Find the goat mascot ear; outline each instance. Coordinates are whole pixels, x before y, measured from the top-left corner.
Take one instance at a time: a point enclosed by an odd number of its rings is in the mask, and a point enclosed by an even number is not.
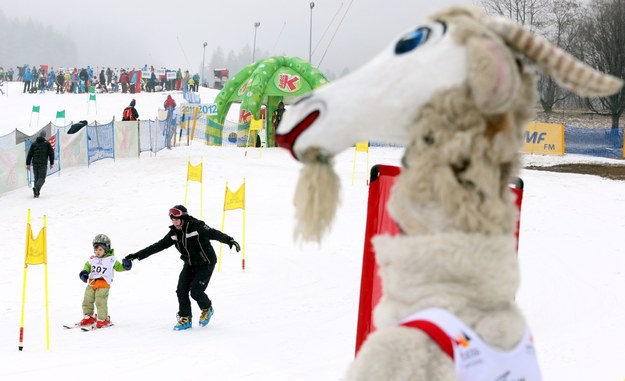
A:
[[[467,41],[468,63],[468,82],[477,106],[485,115],[493,115],[502,113],[508,110],[516,96],[520,82],[518,67],[508,49],[499,42],[491,38],[481,37],[472,37]]]

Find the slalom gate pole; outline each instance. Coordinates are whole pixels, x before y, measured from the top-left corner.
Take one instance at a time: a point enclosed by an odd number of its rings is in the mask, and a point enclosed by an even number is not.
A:
[[[246,242],[246,233],[245,235],[246,229],[246,211],[245,206],[242,211],[243,213],[243,227],[242,231],[243,235],[243,239],[241,251],[242,251],[242,271],[246,270],[245,269],[245,262]],[[243,184],[245,187],[245,178]]]
[[[222,220],[221,229],[222,233],[225,227],[225,219],[226,205],[226,201],[228,193],[228,184],[226,180],[225,192],[224,201],[224,205],[222,213]],[[223,243],[220,243],[219,253],[218,264],[218,272],[220,272],[222,260]]]
[[[203,219],[203,155],[201,158],[201,163],[200,163],[202,170],[202,174],[200,180],[200,219]]]
[[[19,351],[23,351],[24,324],[25,308],[26,291],[27,269],[28,265],[27,265],[26,261],[28,254],[28,245],[30,237],[29,238],[30,231],[28,227],[30,223],[30,209],[28,209],[27,214],[26,244],[25,249],[24,266],[23,279],[22,298],[21,315],[20,319],[19,336],[19,343],[18,347]]]
[[[21,312],[19,332],[19,343],[18,347],[19,351],[23,350],[24,325],[25,306],[26,290],[27,270],[27,266],[26,264],[24,265],[23,280],[22,303]]]
[[[171,137],[172,141],[172,142],[171,146],[174,147],[176,146],[177,136],[176,130],[176,126],[172,129],[170,123],[166,121],[166,127],[167,133],[168,135],[170,130],[171,130],[173,134],[173,137]],[[182,125],[180,131],[181,133],[182,131]],[[181,138],[178,138],[178,143],[180,139]],[[169,146],[169,141],[168,144]]]
[[[187,205],[187,199],[189,180],[189,168],[191,164],[190,163],[190,157],[188,157],[187,168],[187,175],[185,187],[185,191],[184,204]]]
[[[248,128],[248,133],[246,141],[245,152],[244,156],[247,156],[248,146],[249,148],[249,142],[251,134],[251,132]]]
[[[50,340],[49,317],[49,312],[48,281],[48,277],[47,258],[44,264],[44,287],[45,297],[46,323],[45,321],[46,329],[46,348],[49,352],[50,348]],[[44,242],[46,242],[46,248],[47,246],[47,239],[46,218],[46,214],[43,217],[43,226]]]
[[[192,129],[191,130],[191,134],[189,134],[189,130],[187,126],[187,146],[191,145],[189,140],[191,135],[193,135],[193,137],[191,137],[191,140],[194,136],[194,135],[196,127],[197,120],[199,112],[199,106],[200,108],[199,104],[196,108],[195,106],[193,121]]]
[[[356,165],[357,153],[357,149],[355,146],[354,151],[353,167],[352,174],[352,186],[354,185],[354,181]]]
[[[370,181],[369,158],[369,147],[367,148],[366,157],[366,168],[365,168],[366,184],[368,187]]]

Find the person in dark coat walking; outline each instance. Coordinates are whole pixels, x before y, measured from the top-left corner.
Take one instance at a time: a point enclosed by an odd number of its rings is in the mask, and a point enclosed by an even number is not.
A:
[[[129,254],[124,258],[132,261],[136,259],[141,260],[175,245],[180,254],[180,258],[184,264],[179,276],[176,292],[179,305],[179,310],[177,316],[178,323],[174,326],[174,330],[182,330],[191,328],[192,309],[189,295],[195,300],[202,311],[199,322],[200,326],[206,326],[214,312],[211,301],[205,292],[217,261],[216,255],[210,241],[215,240],[235,248],[238,253],[241,247],[232,237],[218,230],[211,228],[202,221],[190,216],[183,205],[177,205],[169,209],[169,216],[172,222],[166,235],[159,241],[133,254]]]
[[[35,198],[39,197],[41,188],[45,182],[47,174],[47,163],[49,159],[50,169],[52,169],[54,162],[54,151],[51,144],[47,140],[45,131],[41,131],[35,142],[31,145],[26,158],[26,168],[28,172],[30,169],[31,161],[33,165],[34,181],[33,193]]]

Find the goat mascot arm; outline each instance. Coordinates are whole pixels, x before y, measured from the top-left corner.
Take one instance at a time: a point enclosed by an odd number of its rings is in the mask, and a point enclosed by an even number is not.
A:
[[[597,72],[557,47],[506,19],[489,17],[476,8],[455,6],[432,15],[428,21],[406,32],[360,70],[318,90],[289,108],[277,130],[277,142],[304,164],[295,193],[296,219],[296,238],[319,241],[330,227],[339,199],[339,181],[332,167],[333,156],[360,141],[372,141],[406,145],[401,172],[391,193],[387,207],[401,229],[401,235],[373,237],[384,292],[373,317],[378,330],[367,338],[349,371],[347,380],[420,380],[429,381],[518,379],[541,380],[527,325],[514,300],[519,282],[514,233],[518,213],[511,199],[508,183],[518,170],[524,125],[532,118],[536,100],[535,76],[522,62],[531,62],[554,78],[563,87],[585,97],[609,95],[621,90],[622,80]],[[489,362],[500,352],[520,354],[521,361],[491,367]]]

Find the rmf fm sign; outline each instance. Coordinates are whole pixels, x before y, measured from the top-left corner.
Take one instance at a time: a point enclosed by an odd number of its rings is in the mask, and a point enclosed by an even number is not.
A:
[[[523,152],[525,153],[553,155],[564,155],[565,148],[564,145],[564,124],[558,124],[534,122],[530,122],[527,126],[523,134],[524,140]]]

